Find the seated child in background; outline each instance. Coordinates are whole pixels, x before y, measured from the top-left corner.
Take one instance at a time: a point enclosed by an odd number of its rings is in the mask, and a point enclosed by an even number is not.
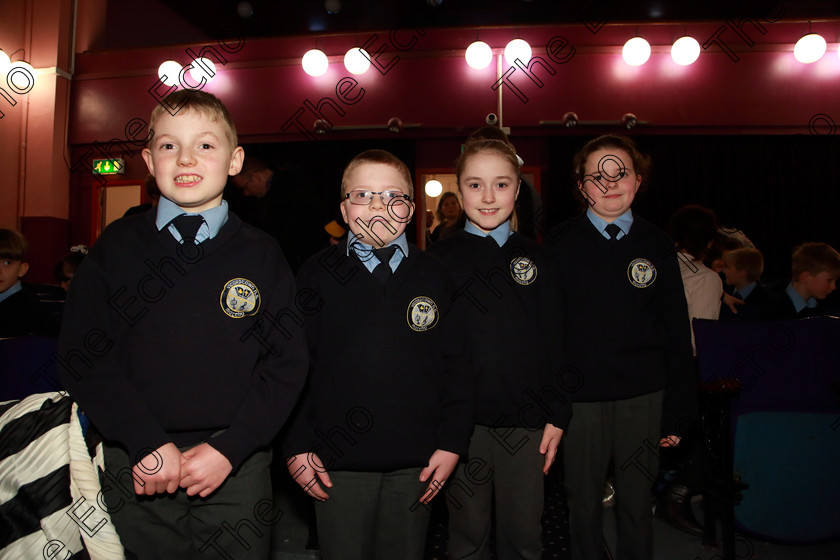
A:
[[[289,316],[296,307],[294,278],[276,240],[230,214],[222,195],[228,176],[238,173],[243,155],[230,113],[213,94],[184,88],[173,93],[153,109],[149,129],[154,131],[142,155],[162,194],[156,209],[117,220],[107,227],[75,274],[68,295],[58,353],[63,383],[105,439],[102,505],[107,506],[129,558],[160,559],[212,557],[263,560],[270,556],[270,524],[279,517],[272,504],[269,444],[289,416],[304,384],[307,365],[303,328]]]
[[[0,338],[23,336],[34,334],[53,336],[57,334],[57,326],[35,295],[21,284],[21,278],[29,271],[29,265],[26,261],[28,243],[22,234],[14,230],[0,228]]]
[[[761,306],[769,300],[770,294],[763,286],[758,283],[765,267],[762,252],[754,248],[740,248],[726,252],[723,256],[724,266],[722,271],[727,285],[735,298],[743,301],[744,305],[740,307],[737,315],[731,313],[727,306],[721,306],[721,319],[743,318],[756,318]]]
[[[340,210],[351,232],[348,238],[306,260],[298,274],[299,298],[307,298],[306,331],[311,363],[308,385],[284,443],[290,473],[307,494],[316,499],[315,512],[323,560],[422,560],[430,514],[427,505],[443,486],[467,449],[472,428],[471,388],[463,327],[448,310],[455,288],[443,262],[407,242],[404,231],[414,212],[411,172],[401,160],[383,150],[369,150],[355,157],[346,168],[342,179]]]
[[[761,315],[762,320],[792,319],[820,315],[823,310],[818,307],[818,300],[823,300],[836,289],[836,281],[840,272],[840,254],[828,244],[820,242],[808,242],[797,247],[792,256],[792,280],[783,292],[772,297],[762,306]]]
[[[76,270],[83,260],[89,249],[84,245],[76,245],[55,264],[53,271],[55,279],[58,281],[62,289],[66,292],[69,288],[70,283],[74,275]]]

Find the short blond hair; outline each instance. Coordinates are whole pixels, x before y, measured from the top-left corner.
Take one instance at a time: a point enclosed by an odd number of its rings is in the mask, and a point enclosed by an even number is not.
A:
[[[149,127],[152,132],[147,143],[151,144],[154,138],[154,130],[157,121],[165,112],[173,116],[177,115],[179,111],[195,111],[210,118],[214,122],[221,122],[224,126],[226,135],[232,150],[238,146],[238,139],[235,125],[231,116],[224,104],[217,97],[212,94],[198,90],[182,89],[169,95],[152,110]]]
[[[727,252],[722,256],[725,263],[730,264],[737,270],[744,270],[746,273],[746,278],[748,282],[757,282],[760,278],[764,269],[764,261],[763,256],[760,250],[753,248],[739,248]]]
[[[344,171],[341,183],[341,194],[343,198],[346,193],[350,174],[357,168],[364,164],[382,164],[391,166],[399,171],[408,187],[409,195],[414,199],[414,188],[411,173],[407,165],[401,160],[389,152],[379,149],[372,149],[361,153],[356,156],[349,162]]]

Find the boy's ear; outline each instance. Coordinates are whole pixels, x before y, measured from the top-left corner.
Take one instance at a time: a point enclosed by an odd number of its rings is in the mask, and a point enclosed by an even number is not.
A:
[[[153,160],[151,152],[148,148],[144,148],[141,153],[144,160],[147,166],[149,173],[154,176]]]
[[[231,158],[231,161],[228,174],[229,176],[233,176],[237,175],[241,171],[244,159],[244,150],[241,146],[237,146],[233,151]]]
[[[29,268],[29,264],[26,262],[22,262],[19,268],[18,273],[18,278],[22,277],[28,272]]]
[[[636,182],[635,189],[637,192],[640,187],[642,180],[642,175],[638,175],[637,173],[636,178]]]
[[[341,215],[345,223],[349,225],[349,221],[347,215],[345,206],[344,201],[343,201],[339,203]]]

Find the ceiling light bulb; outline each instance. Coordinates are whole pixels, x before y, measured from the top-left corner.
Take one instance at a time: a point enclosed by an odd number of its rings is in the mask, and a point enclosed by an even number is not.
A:
[[[164,62],[159,66],[158,75],[162,83],[169,86],[175,86],[178,84],[179,76],[182,66],[174,61],[170,60]]]
[[[5,74],[9,69],[11,65],[10,58],[4,51],[0,50],[0,74]]]
[[[672,58],[677,64],[685,66],[693,63],[698,59],[701,50],[698,41],[692,37],[685,36],[675,41],[672,46],[671,53]]]
[[[812,63],[818,61],[824,54],[826,50],[826,42],[824,38],[818,34],[809,34],[802,37],[796,44],[794,48],[794,55],[797,60],[802,63]]]
[[[440,181],[436,180],[430,180],[425,183],[424,191],[426,195],[433,198],[440,196],[443,190],[443,187]]]
[[[34,87],[35,81],[35,74],[34,69],[29,63],[22,61],[11,63],[6,78],[7,85],[11,87],[17,94],[22,95],[27,93]]]
[[[651,48],[649,43],[644,39],[640,37],[634,37],[627,41],[624,46],[622,52],[622,57],[627,64],[633,66],[640,66],[647,62],[651,53]]]
[[[329,64],[327,56],[321,50],[313,49],[306,52],[302,58],[302,66],[305,72],[311,76],[315,77],[323,75],[326,71]]]
[[[491,63],[493,56],[491,48],[485,43],[481,41],[474,41],[467,49],[465,53],[466,62],[471,67],[475,69],[481,69],[485,68]]]
[[[344,62],[345,68],[351,73],[355,75],[363,74],[370,68],[370,59],[368,54],[362,48],[354,47],[345,53]]]
[[[198,58],[193,61],[190,66],[189,73],[192,79],[199,84],[205,84],[210,82],[215,77],[216,73],[215,64],[210,59],[204,58]]]
[[[527,64],[531,60],[532,52],[530,45],[524,39],[514,39],[507,44],[504,51],[504,55],[505,59],[510,66],[514,65],[517,59],[524,64]]]

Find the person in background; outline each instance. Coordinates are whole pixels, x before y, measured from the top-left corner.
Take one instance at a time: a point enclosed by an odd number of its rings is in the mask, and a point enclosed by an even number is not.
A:
[[[676,244],[689,315],[689,322],[694,318],[719,319],[721,299],[723,292],[722,282],[719,276],[704,264],[704,260],[708,258],[708,252],[715,238],[718,227],[716,217],[712,210],[698,205],[686,205],[677,210],[670,219],[670,233]],[[692,333],[692,347],[694,351],[694,338]]]
[[[725,252],[723,256],[724,266],[722,271],[725,283],[731,291],[734,298],[745,301],[738,315],[732,313],[726,306],[721,306],[721,319],[752,318],[759,313],[761,308],[770,298],[770,294],[765,287],[759,283],[764,269],[764,261],[762,253],[756,248],[740,248]]]
[[[347,233],[347,229],[346,229],[339,224],[337,220],[333,220],[325,225],[324,228],[330,237],[329,242],[330,246],[334,246],[339,244]]]
[[[457,194],[453,192],[447,191],[440,196],[435,214],[438,224],[432,232],[430,236],[432,243],[438,242],[452,235],[464,227],[465,221],[463,215],[463,210]]]
[[[836,289],[836,282],[840,272],[840,253],[826,243],[818,242],[807,242],[797,247],[792,254],[792,277],[784,292],[774,295],[762,306],[761,319],[766,320],[793,319],[820,315],[822,311],[818,302],[824,299]]]
[[[26,259],[28,244],[25,238],[20,232],[9,229],[0,229],[0,338],[23,336],[34,334],[53,336],[57,335],[58,330],[55,322],[34,293],[22,285],[21,279],[29,271],[29,265]]]
[[[322,230],[318,225],[318,221],[301,212],[290,212],[289,208],[315,208],[318,202],[313,189],[304,173],[286,166],[272,167],[259,158],[245,157],[241,172],[231,178],[231,182],[241,193],[239,204],[234,210],[244,222],[254,226],[268,233],[278,241],[293,272],[297,271],[303,262],[322,247]]]
[[[151,202],[144,203],[130,208],[124,213],[124,217],[136,214],[144,213],[157,205],[161,195],[160,191],[153,175],[149,174],[148,173],[144,181],[144,187],[147,199]]]
[[[60,259],[54,266],[53,273],[56,280],[65,292],[69,289],[69,286],[77,268],[82,262],[88,252],[87,246],[83,245],[72,246],[69,252]]]

